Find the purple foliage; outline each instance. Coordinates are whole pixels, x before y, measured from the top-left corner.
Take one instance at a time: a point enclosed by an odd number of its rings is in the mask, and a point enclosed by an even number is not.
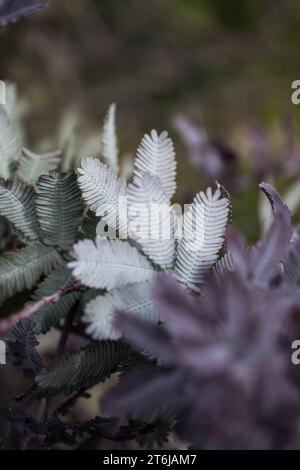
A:
[[[228,143],[221,139],[213,139],[209,138],[205,130],[196,125],[190,120],[183,116],[179,115],[174,118],[173,125],[181,137],[188,151],[188,158],[195,169],[201,172],[201,174],[209,184],[216,180],[220,180],[232,190],[234,186],[240,186],[240,175],[237,177],[237,156],[234,150],[230,147]]]
[[[20,19],[27,16],[32,13],[43,8],[49,4],[51,0],[0,0],[0,26],[5,26],[10,23],[14,23]]]
[[[217,274],[227,280],[220,284],[214,274],[208,276],[203,297],[197,297],[184,289],[170,276],[160,276],[154,284],[153,295],[163,323],[156,327],[147,324],[124,312],[118,314],[117,326],[123,333],[127,341],[138,351],[158,360],[153,365],[127,372],[116,387],[108,393],[103,402],[106,411],[113,415],[125,415],[144,422],[150,422],[167,417],[179,437],[185,441],[207,449],[279,449],[300,448],[300,372],[291,360],[291,344],[300,332],[300,290],[296,281],[300,278],[285,274],[291,271],[291,222],[287,211],[283,208],[275,214],[273,224],[262,240],[255,247],[247,248],[239,235],[232,231],[228,232],[227,245],[234,259],[235,269],[231,273],[225,269]]]

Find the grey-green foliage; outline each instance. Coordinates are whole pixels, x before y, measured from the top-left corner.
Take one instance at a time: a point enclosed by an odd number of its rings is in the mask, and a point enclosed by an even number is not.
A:
[[[18,160],[20,155],[21,149],[21,145],[18,137],[17,132],[11,119],[4,107],[5,106],[0,105],[0,176],[6,179],[10,177],[11,172],[11,168],[14,162]]]
[[[110,106],[107,112],[104,122],[102,132],[102,153],[105,163],[109,166],[115,171],[118,172],[119,163],[118,160],[118,148],[116,130],[116,106],[113,102]]]
[[[104,341],[95,345],[91,345],[77,352],[66,353],[62,355],[50,366],[42,370],[40,374],[35,378],[38,385],[38,389],[35,393],[39,396],[53,396],[61,394],[69,395],[76,391],[89,388],[103,381],[120,368],[121,364],[128,361],[130,350],[128,346],[120,342]]]
[[[40,235],[40,229],[37,217],[35,203],[35,194],[33,188],[15,177],[13,180],[8,181],[0,180],[0,214],[12,223],[18,231],[20,231],[25,240],[36,240]]]
[[[22,180],[30,184],[35,184],[38,177],[42,174],[48,173],[49,170],[57,168],[60,162],[61,151],[50,152],[43,154],[37,154],[32,152],[24,147],[25,136],[24,127],[20,121],[24,111],[24,103],[18,99],[15,86],[8,83],[6,96],[7,100],[6,105],[0,105],[0,176],[6,180],[16,175]]]
[[[80,241],[73,247],[76,260],[70,262],[69,267],[73,269],[74,277],[80,280],[88,286],[100,289],[111,289],[139,281],[141,282],[149,279],[154,275],[154,270],[151,264],[136,248],[131,246],[127,243],[120,240],[102,240],[96,239],[95,243],[90,240],[86,240]]]
[[[42,232],[44,243],[57,246],[65,249],[71,246],[74,241],[77,229],[81,220],[83,209],[83,205],[80,191],[77,184],[75,173],[65,174],[61,174],[56,171],[51,171],[48,175],[44,175],[39,178],[36,188],[36,200],[37,212]]]
[[[134,169],[134,181],[142,179],[145,173],[157,176],[161,179],[162,188],[166,195],[171,199],[176,190],[176,165],[174,146],[172,141],[168,136],[168,132],[163,132],[159,135],[156,130],[152,130],[150,134],[144,136],[137,150]]]
[[[74,260],[68,265],[73,271],[74,277],[89,287],[111,290],[104,298],[98,297],[87,304],[84,318],[88,325],[87,330],[96,339],[115,339],[119,335],[113,327],[114,308],[126,308],[130,311],[130,299],[134,294],[131,284],[137,284],[137,289],[142,288],[140,283],[150,279],[155,271],[166,271],[175,276],[184,286],[197,292],[201,291],[205,273],[212,268],[219,258],[224,242],[225,231],[230,217],[230,203],[226,192],[219,184],[215,192],[210,187],[204,192],[198,192],[189,210],[182,219],[176,215],[171,206],[170,201],[176,190],[176,163],[173,143],[166,132],[159,134],[153,130],[150,134],[144,136],[137,151],[132,181],[127,185],[110,166],[101,163],[98,159],[84,158],[78,171],[78,182],[87,206],[98,216],[104,216],[104,222],[116,228],[123,234],[122,220],[126,220],[127,229],[130,239],[124,242],[117,240],[96,240],[96,245],[90,240],[82,240],[74,246]],[[127,205],[120,207],[120,197],[127,197]],[[157,318],[148,312],[148,319],[156,322]],[[138,307],[137,314],[143,317],[144,311]],[[115,216],[117,212],[119,217],[117,226]],[[155,218],[156,213],[161,213],[160,218]],[[111,148],[115,147],[113,138],[111,144]],[[176,244],[176,235],[181,239]],[[138,295],[135,300],[139,303]],[[149,232],[149,219],[151,223]]]
[[[56,248],[63,251],[65,258],[68,249],[76,238],[83,211],[83,206],[81,196],[74,173],[67,174],[60,174],[55,171],[41,177],[36,189],[21,181],[16,177],[12,180],[0,183],[0,214],[12,223],[17,230],[16,235],[23,241],[31,242],[27,246],[16,251],[4,253],[0,257],[0,289],[1,301],[25,289],[30,289],[36,285],[42,275],[46,275],[53,269],[60,265],[62,260],[61,255]],[[67,312],[67,308],[70,304],[70,300],[77,296],[69,296],[60,302],[61,308],[59,313],[52,305],[41,312],[40,323],[36,328],[40,331],[44,331],[50,327],[52,322],[56,326],[58,317],[62,318]],[[40,295],[44,290],[50,293],[53,281],[58,289],[64,285],[63,276],[60,272],[56,277],[54,273],[45,285],[41,287]],[[45,320],[45,311],[53,313]]]
[[[17,174],[22,180],[30,184],[34,185],[38,179],[41,174],[47,174],[50,170],[54,170],[58,167],[60,160],[61,151],[56,151],[50,152],[43,154],[37,154],[23,147],[20,160],[18,165]]]
[[[228,221],[229,209],[229,203],[227,198],[222,198],[221,192],[218,188],[213,194],[211,188],[207,189],[206,193],[202,192],[196,195],[192,204],[188,211],[184,216],[184,228],[183,235],[179,242],[177,258],[175,265],[175,277],[184,285],[196,291],[200,291],[205,273],[214,265],[218,258],[219,253],[224,243],[224,232]]]
[[[159,177],[145,172],[143,177],[130,184],[128,188],[128,204],[129,208],[128,215],[129,224],[132,219],[139,230],[138,234],[134,234],[144,253],[157,265],[165,269],[172,268],[175,258],[176,241],[174,236],[175,232],[175,213],[172,211],[169,198],[163,189],[161,181]],[[149,236],[149,213],[151,217],[151,229],[152,237]]]
[[[126,234],[126,220],[118,220],[118,216],[123,213],[119,202],[126,197],[126,183],[124,179],[118,176],[111,168],[94,158],[82,158],[81,165],[78,169],[78,183],[84,199],[88,206],[95,214],[114,228]]]
[[[55,248],[44,246],[41,242],[36,241],[23,248],[16,251],[3,254],[0,258],[0,300],[3,300],[25,289],[29,289],[33,287],[42,275],[48,274],[51,270],[59,266],[61,262],[61,257]]]
[[[39,310],[32,318],[35,328],[36,334],[45,334],[53,327],[57,326],[60,322],[67,314],[75,304],[80,297],[80,293],[75,291],[76,292],[71,292],[61,298],[58,303],[53,304],[49,304]],[[69,287],[74,281],[73,277],[69,270],[65,267],[51,272],[39,286],[32,297],[32,301],[37,301],[56,292],[61,288]]]
[[[75,174],[71,172],[66,174],[55,171],[61,164],[61,151],[57,151],[40,154],[35,153],[23,147],[24,132],[19,131],[21,114],[17,108],[16,91],[11,89],[12,93],[8,94],[8,102],[6,106],[0,106],[0,178],[0,215],[9,222],[6,226],[12,236],[8,236],[6,245],[13,250],[0,255],[0,302],[18,292],[36,287],[42,276],[47,276],[36,290],[32,300],[38,300],[45,296],[52,294],[62,287],[68,287],[74,280],[64,263],[70,257],[68,252],[74,241],[86,236],[95,237],[97,220],[89,214],[83,217],[83,202]],[[51,304],[40,310],[35,316],[35,328],[38,333],[44,333],[58,324],[81,295],[75,292],[63,296],[57,305]],[[113,129],[114,124],[111,120],[106,132],[109,136],[108,128]],[[25,247],[15,250],[19,243]],[[99,137],[99,154],[101,144]]]
[[[106,293],[105,295],[98,295],[87,303],[83,319],[88,325],[86,332],[96,339],[119,339],[121,336],[114,324],[114,315],[115,311],[122,309],[153,323],[157,323],[159,320],[158,312],[154,304],[151,287],[151,283],[146,281],[142,283],[138,283],[128,286],[124,286]]]

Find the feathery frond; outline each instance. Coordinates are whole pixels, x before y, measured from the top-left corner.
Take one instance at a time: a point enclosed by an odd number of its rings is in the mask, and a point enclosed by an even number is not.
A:
[[[102,132],[102,152],[104,159],[105,163],[110,167],[116,172],[118,172],[118,150],[116,130],[116,106],[113,102],[110,106],[107,112],[104,122]]]
[[[39,177],[43,174],[47,174],[51,170],[53,170],[57,168],[60,162],[61,151],[59,150],[43,154],[36,154],[25,148],[23,148],[17,171],[17,175],[24,181],[30,184],[34,185]]]
[[[2,27],[7,25],[10,23],[14,23],[22,18],[26,17],[32,13],[41,9],[48,5],[50,2],[50,0],[30,0],[25,2],[22,0],[5,0],[0,2],[0,26]]]
[[[3,106],[5,109],[16,133],[16,137],[20,145],[25,139],[25,133],[24,124],[22,119],[27,107],[27,103],[26,100],[21,99],[18,93],[16,84],[12,82],[6,82],[6,96],[5,103]],[[19,158],[21,150],[21,148],[18,155]]]
[[[11,329],[11,333],[16,337],[17,341],[15,342],[9,342],[9,358],[14,365],[22,366],[24,372],[29,372],[31,376],[32,374],[35,375],[40,372],[43,366],[43,362],[37,350],[38,343],[34,329],[33,324],[30,320],[24,320],[26,321],[20,322]]]
[[[281,210],[276,214],[274,216],[274,220],[262,240],[252,247],[250,254],[251,254],[251,269],[252,267],[251,279],[253,283],[261,288],[265,287],[266,288],[278,270],[278,264],[284,260],[289,250],[292,233],[292,228],[290,216],[288,210]]]
[[[103,295],[99,295],[88,303],[85,308],[85,314],[83,317],[83,321],[88,324],[86,331],[90,335],[97,340],[111,339],[112,340],[118,339],[122,336],[115,327],[114,323],[115,319],[115,312],[118,310],[124,310],[143,319],[152,323],[157,323],[159,320],[159,316],[154,305],[150,282],[145,282],[127,286],[121,287]]]
[[[90,240],[86,240],[80,241],[73,246],[74,251],[75,261],[70,262],[68,266],[73,270],[73,276],[87,286],[102,289],[113,289],[128,284],[147,280],[153,276],[154,271],[150,263],[136,248],[131,246],[126,242],[118,240],[102,240],[96,239],[95,243]]]
[[[18,134],[4,106],[0,105],[0,176],[5,179],[9,179],[11,172],[11,167],[13,162],[17,161],[20,155],[21,149],[21,145],[18,138]]]
[[[97,159],[87,158],[81,159],[81,165],[78,169],[78,183],[83,195],[84,199],[92,211],[99,217],[100,217],[112,227],[119,230],[122,234],[127,232],[127,215],[125,210],[121,206],[127,192],[126,183],[123,178],[118,178],[115,172],[106,165],[102,163]]]
[[[227,275],[231,272],[235,270],[235,266],[234,261],[232,254],[228,251],[219,259],[217,261],[214,265],[212,271],[215,278],[216,283],[223,293],[228,287],[228,285],[231,281],[231,277]]]
[[[40,234],[40,230],[35,207],[35,196],[33,188],[15,177],[13,180],[5,182],[0,180],[0,214],[10,221],[26,240],[34,240],[38,238]]]
[[[234,265],[234,261],[232,256],[230,252],[227,252],[217,261],[213,267],[213,271],[217,274],[223,271],[224,270],[229,271],[233,271],[235,266]]]
[[[57,267],[61,263],[61,258],[57,251],[54,248],[46,246],[37,241],[29,245],[14,252],[8,252],[0,256],[0,299],[3,300],[23,290],[32,288],[42,275],[48,274],[50,270]]]
[[[270,184],[263,182],[259,184],[260,188],[266,196],[270,203],[272,208],[272,210],[276,215],[280,210],[285,210],[289,212],[289,210],[287,206],[282,199],[280,195],[275,188],[273,188]]]
[[[35,328],[36,334],[46,334],[52,327],[56,327],[60,322],[69,312],[81,295],[79,292],[71,292],[61,297],[58,303],[48,305],[39,310],[32,318]],[[44,279],[33,295],[32,301],[37,301],[58,291],[58,289],[68,287],[74,282],[71,272],[66,267],[52,272],[51,272],[45,280]]]
[[[141,180],[145,172],[157,176],[160,178],[164,192],[171,199],[176,190],[176,165],[174,145],[167,132],[162,132],[160,135],[153,129],[150,134],[144,136],[137,151],[137,156],[135,160],[134,177],[135,180]]]
[[[76,177],[74,173],[66,174],[61,174],[53,170],[49,175],[44,175],[39,178],[36,188],[37,195],[36,199],[37,213],[45,243],[66,248],[70,247],[74,241],[75,235],[80,223],[83,211],[83,205],[80,191],[77,185]]]
[[[77,352],[67,353],[59,357],[55,363],[42,371],[36,378],[39,389],[37,391],[37,396],[53,396],[61,394],[69,395],[76,391],[89,388],[96,384],[102,382],[118,369],[121,363],[127,360],[129,355],[129,347],[119,342],[104,341],[95,345],[91,345]]]
[[[200,291],[204,275],[214,264],[217,260],[220,250],[224,242],[224,235],[228,221],[229,207],[228,199],[221,196],[221,192],[218,188],[213,194],[211,187],[205,192],[201,192],[197,194],[190,208],[184,217],[183,234],[178,246],[178,253],[175,265],[175,276],[180,283],[196,291]]]
[[[164,192],[162,188],[161,180],[156,176],[145,173],[142,178],[135,183],[131,183],[128,188],[128,217],[129,223],[134,225],[130,235],[136,238],[146,255],[156,264],[167,270],[172,267],[175,259],[175,239],[174,235],[175,225],[175,215],[171,208],[169,199]]]
[[[292,285],[300,285],[300,238],[299,233],[296,232],[295,240],[291,242],[288,253],[284,262],[284,272],[283,277],[285,282]]]

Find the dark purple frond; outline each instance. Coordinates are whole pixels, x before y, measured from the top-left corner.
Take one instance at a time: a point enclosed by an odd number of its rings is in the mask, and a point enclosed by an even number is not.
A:
[[[10,23],[14,23],[22,18],[26,17],[32,13],[41,9],[50,4],[50,0],[0,0],[0,26],[5,26]]]
[[[289,214],[289,210],[287,206],[282,199],[279,193],[270,184],[263,182],[259,184],[260,189],[262,190],[268,199],[271,205],[272,209],[275,215],[276,214],[283,210],[288,212]]]
[[[279,211],[275,216],[271,225],[264,237],[263,240],[254,247],[251,252],[251,268],[252,280],[254,284],[260,287],[265,287],[270,282],[278,267],[278,263],[282,261],[287,254],[292,234],[292,228],[289,214],[285,211]]]

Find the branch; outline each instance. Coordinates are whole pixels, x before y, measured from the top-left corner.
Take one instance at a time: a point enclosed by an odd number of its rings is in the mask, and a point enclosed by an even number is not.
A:
[[[68,339],[74,318],[78,312],[79,308],[79,304],[75,304],[71,310],[68,313],[64,321],[61,333],[56,350],[56,354],[59,356],[60,355],[64,352]]]
[[[33,303],[30,303],[26,305],[19,311],[15,313],[4,319],[0,320],[0,334],[4,334],[17,323],[22,320],[29,318],[34,314],[47,305],[51,304],[55,304],[59,302],[62,297],[72,292],[82,290],[85,286],[77,282],[70,286],[62,288],[54,293],[39,300]]]

